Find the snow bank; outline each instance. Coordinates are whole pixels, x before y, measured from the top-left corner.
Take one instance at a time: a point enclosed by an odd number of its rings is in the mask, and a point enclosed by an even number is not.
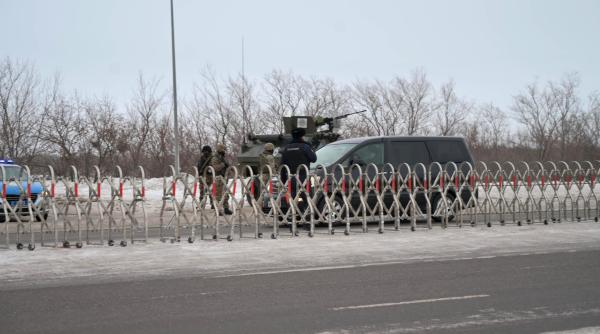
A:
[[[158,241],[127,247],[86,246],[82,249],[39,248],[33,251],[0,250],[0,289],[10,289],[43,285],[54,286],[123,280],[149,279],[174,276],[212,276],[235,275],[263,272],[295,270],[311,270],[315,268],[345,266],[362,266],[392,262],[396,263],[496,256],[529,253],[541,253],[574,250],[600,249],[600,224],[591,222],[544,225],[477,227],[422,230],[411,232],[407,230],[391,231],[384,233],[353,234],[349,236],[318,234],[312,239],[302,235],[296,238],[264,239],[244,239],[236,242],[216,241],[199,241],[195,243],[165,244]]]

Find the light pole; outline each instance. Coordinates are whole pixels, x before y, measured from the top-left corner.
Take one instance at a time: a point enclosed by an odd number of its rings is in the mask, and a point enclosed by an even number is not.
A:
[[[174,119],[174,137],[175,143],[174,147],[175,163],[175,170],[178,175],[180,171],[179,148],[179,131],[178,124],[177,101],[176,71],[175,48],[174,25],[173,0],[170,0],[171,12],[171,28],[172,50],[172,63],[173,85],[173,97]]]

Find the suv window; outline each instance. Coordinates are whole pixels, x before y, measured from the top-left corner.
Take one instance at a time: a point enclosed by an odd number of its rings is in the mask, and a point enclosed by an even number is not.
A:
[[[344,162],[344,166],[349,166],[354,163],[359,163],[365,166],[371,163],[380,166],[384,164],[384,145],[381,141],[380,142],[368,144],[362,147],[351,153],[350,157]]]
[[[471,160],[469,156],[465,146],[462,141],[431,140],[427,144],[431,153],[432,160],[439,163],[443,164],[449,162],[453,162],[458,163]]]
[[[406,163],[410,165],[411,169],[416,163],[422,163],[428,166],[430,162],[429,152],[424,142],[414,141],[390,141],[389,162],[396,168],[402,163]]]

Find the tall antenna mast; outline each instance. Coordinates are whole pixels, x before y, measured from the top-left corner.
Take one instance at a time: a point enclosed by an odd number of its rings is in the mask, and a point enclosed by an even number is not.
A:
[[[241,65],[242,87],[242,113],[243,121],[242,125],[243,143],[247,142],[246,141],[247,133],[247,122],[246,107],[245,92],[246,88],[245,71],[244,64],[245,66],[244,55],[244,38],[242,35],[241,44]]]
[[[178,175],[180,171],[179,142],[179,129],[178,125],[177,94],[176,77],[175,42],[174,22],[173,5],[173,0],[170,1],[171,15],[171,29],[172,51],[172,65],[173,87],[173,99],[174,121],[174,140],[175,170]]]

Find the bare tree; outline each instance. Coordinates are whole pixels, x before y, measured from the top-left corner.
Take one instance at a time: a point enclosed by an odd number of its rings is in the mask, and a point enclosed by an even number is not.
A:
[[[0,155],[20,160],[25,164],[35,156],[38,146],[38,132],[43,120],[43,114],[38,113],[37,90],[39,82],[33,66],[26,63],[14,62],[10,58],[5,58],[0,63]]]
[[[556,114],[556,100],[546,92],[539,89],[537,82],[527,86],[525,90],[514,97],[513,105],[512,109],[515,113],[519,122],[525,126],[526,130],[529,135],[537,153],[537,160],[545,160],[548,156],[549,151],[555,140],[555,135],[559,121],[559,119]]]
[[[577,134],[573,126],[577,124],[577,120],[580,119],[581,108],[579,98],[576,91],[580,82],[578,75],[575,73],[571,73],[564,76],[559,83],[548,82],[548,93],[554,101],[555,108],[554,113],[558,127],[557,132],[557,140],[559,144],[560,159],[563,160],[566,158],[568,146],[570,141],[574,140],[573,136]]]
[[[499,148],[507,143],[506,139],[508,127],[507,117],[503,111],[492,103],[483,105],[480,109],[480,117],[478,122],[481,126],[481,134],[483,143],[494,153],[499,153]]]
[[[130,102],[127,106],[127,125],[129,134],[127,144],[127,149],[131,163],[131,167],[135,168],[140,165],[146,155],[146,149],[148,142],[156,124],[156,117],[160,114],[166,92],[158,93],[159,80],[155,79],[146,80],[141,72],[138,77],[138,85]]]
[[[70,165],[78,165],[79,154],[86,136],[86,129],[85,118],[81,111],[82,109],[82,103],[77,95],[68,98],[61,93],[60,88],[60,76],[56,75],[50,89],[44,99],[42,106],[42,111],[45,116],[45,121],[40,128],[39,137],[46,147],[51,152],[55,152],[60,156],[61,164],[58,168],[64,170]]]
[[[269,132],[281,133],[284,129],[283,124],[282,117],[287,116],[295,116],[302,106],[305,98],[304,85],[305,80],[299,77],[294,76],[292,72],[273,71],[265,77],[265,82],[263,86],[263,91],[265,95],[265,106],[262,118],[265,123],[265,129]]]
[[[400,111],[403,105],[403,97],[399,92],[391,89],[385,84],[379,81],[372,83],[362,82],[358,81],[353,85],[352,96],[352,104],[355,109],[366,109],[368,113],[360,115],[360,121],[363,125],[365,129],[354,129],[367,135],[393,135],[397,134],[402,120]]]
[[[406,135],[427,134],[428,130],[427,125],[430,120],[433,107],[431,103],[432,91],[432,86],[428,80],[425,72],[421,69],[417,69],[412,72],[410,80],[400,78],[396,78],[394,84],[394,89],[397,89],[402,95],[405,102],[404,104],[403,117],[405,127],[404,131]]]
[[[438,135],[445,136],[452,136],[461,133],[461,129],[464,133],[465,123],[473,108],[472,104],[465,101],[457,97],[455,90],[455,85],[453,80],[450,81],[442,85],[440,89],[437,105],[435,109],[435,116],[433,120],[433,124],[436,130]]]
[[[123,126],[124,121],[121,115],[116,112],[116,106],[110,97],[105,97],[88,102],[85,106],[85,110],[87,118],[88,140],[94,152],[98,165],[102,171],[112,173],[120,153],[125,153],[127,149],[126,143],[127,139]]]

